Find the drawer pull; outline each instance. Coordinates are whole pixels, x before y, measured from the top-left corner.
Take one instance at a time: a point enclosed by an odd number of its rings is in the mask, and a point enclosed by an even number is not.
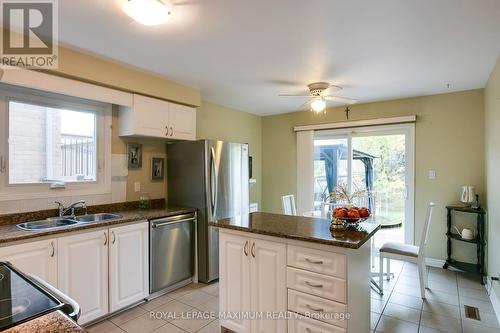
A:
[[[315,308],[309,305],[310,304],[305,304],[306,307],[311,310],[317,312],[323,312],[326,311],[322,308]]]
[[[315,261],[308,258],[305,258],[305,261],[312,264],[323,264],[323,261],[319,260],[320,261]]]
[[[308,281],[305,281],[305,284],[311,287],[318,288],[323,288],[323,285],[321,284],[314,284]]]
[[[306,332],[309,333],[313,333],[315,332],[310,329],[310,328],[306,328]],[[322,333],[322,331],[319,331],[319,333]]]

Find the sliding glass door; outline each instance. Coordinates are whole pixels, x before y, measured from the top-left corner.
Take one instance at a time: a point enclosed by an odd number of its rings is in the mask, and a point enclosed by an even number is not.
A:
[[[387,241],[414,244],[413,232],[414,204],[413,190],[414,184],[414,125],[408,124],[360,128],[314,131],[314,210],[320,210],[325,209],[325,202],[329,194],[338,186],[345,186],[350,193],[358,192],[363,194],[355,199],[355,205],[368,207],[376,219],[383,227],[376,237],[376,247]]]

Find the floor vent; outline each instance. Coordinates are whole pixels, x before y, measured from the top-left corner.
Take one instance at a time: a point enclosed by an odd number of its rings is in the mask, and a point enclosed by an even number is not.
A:
[[[464,305],[465,314],[466,318],[480,321],[480,317],[479,310],[477,307],[467,306],[469,305]]]

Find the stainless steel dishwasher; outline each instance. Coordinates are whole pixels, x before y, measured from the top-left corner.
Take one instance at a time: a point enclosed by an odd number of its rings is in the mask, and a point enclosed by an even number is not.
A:
[[[191,213],[150,220],[150,228],[149,232],[150,242],[150,293],[153,294],[162,291],[166,291],[190,282],[194,273],[195,226],[197,215],[196,213]]]

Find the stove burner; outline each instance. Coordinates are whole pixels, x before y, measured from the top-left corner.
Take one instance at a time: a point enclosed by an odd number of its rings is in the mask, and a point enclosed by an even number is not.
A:
[[[24,298],[4,299],[0,300],[0,308],[3,309],[5,308],[10,309],[9,314],[0,317],[0,321],[6,319],[23,312],[27,310],[31,304],[30,299],[22,297]],[[1,312],[4,313],[4,311]]]

